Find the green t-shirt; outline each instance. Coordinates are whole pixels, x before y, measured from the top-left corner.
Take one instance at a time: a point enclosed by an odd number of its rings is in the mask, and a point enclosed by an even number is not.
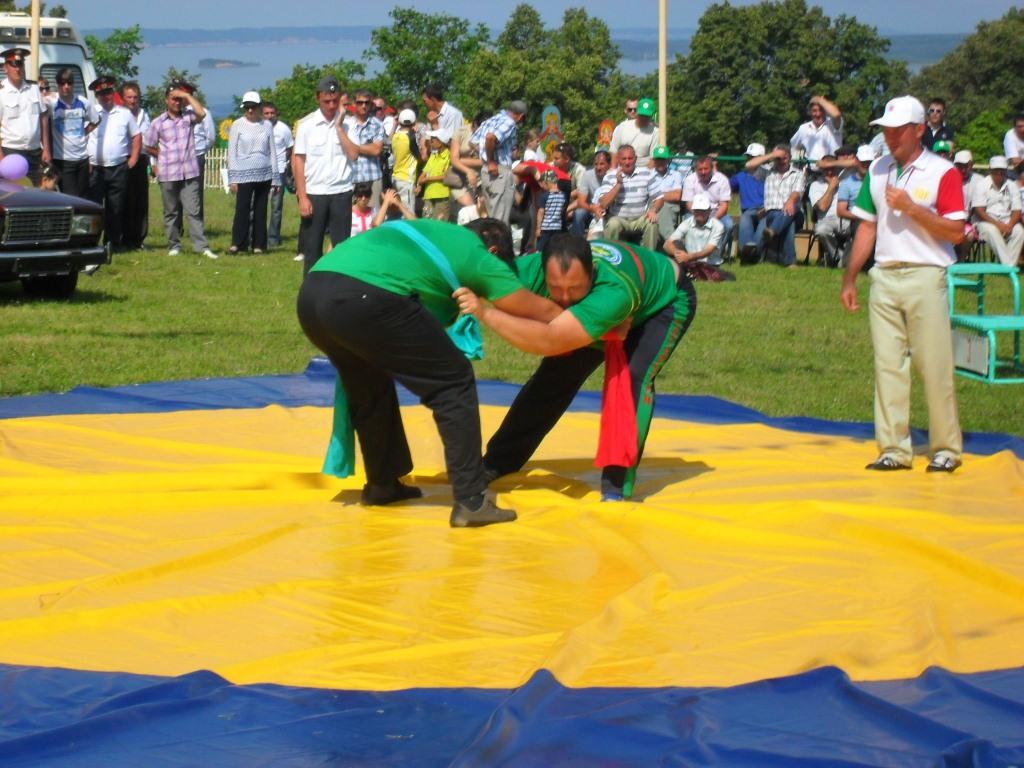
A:
[[[668,256],[635,245],[596,239],[590,243],[594,259],[594,284],[589,294],[569,309],[591,337],[596,340],[630,316],[637,325],[651,317],[675,299],[677,293],[675,272]],[[537,252],[518,258],[516,264],[520,280],[532,292],[549,298],[544,278],[541,253]],[[636,260],[629,251],[636,254]]]
[[[416,243],[395,226],[386,224],[345,240],[320,259],[310,270],[343,274],[396,294],[406,296],[417,295],[424,307],[444,325],[450,325],[458,315],[458,305],[451,297],[453,290],[431,257]],[[422,219],[403,223],[414,228],[445,256],[460,286],[468,287],[478,295],[493,301],[508,295],[522,287],[511,268],[497,257],[489,252],[474,232],[450,223]]]

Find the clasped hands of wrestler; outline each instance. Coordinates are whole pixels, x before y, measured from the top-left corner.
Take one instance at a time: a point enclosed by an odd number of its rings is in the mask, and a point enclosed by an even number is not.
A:
[[[459,305],[460,315],[473,315],[481,322],[486,324],[485,313],[496,310],[490,303],[480,299],[471,289],[463,286],[455,290],[452,295]],[[617,339],[624,340],[630,329],[632,321],[630,316],[617,326],[606,332],[601,338],[605,340]]]

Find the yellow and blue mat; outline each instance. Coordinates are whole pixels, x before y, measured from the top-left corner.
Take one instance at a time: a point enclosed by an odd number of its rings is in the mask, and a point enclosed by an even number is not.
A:
[[[634,503],[600,503],[592,460],[598,425],[597,396],[583,393],[525,470],[496,483],[501,500],[519,511],[517,523],[476,530],[451,529],[440,445],[429,412],[405,396],[402,408],[424,499],[400,507],[364,508],[357,502],[363,478],[336,479],[318,473],[331,422],[333,371],[315,362],[303,375],[169,383],[0,400],[0,767],[13,766],[789,766],[1024,766],[1024,440],[969,433],[964,467],[954,475],[926,474],[921,456],[912,472],[866,473],[874,448],[870,425],[768,417],[714,398],[660,396]],[[485,438],[495,429],[516,387],[480,383]]]

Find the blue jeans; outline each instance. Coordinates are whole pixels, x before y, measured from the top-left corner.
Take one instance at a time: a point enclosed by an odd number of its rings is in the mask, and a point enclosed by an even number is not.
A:
[[[780,209],[768,211],[764,221],[764,226],[775,232],[775,236],[769,240],[762,240],[758,246],[760,254],[763,260],[767,251],[776,251],[781,243],[781,250],[777,250],[777,258],[779,263],[785,267],[796,263],[795,235],[802,222],[803,212],[798,209],[794,215],[787,215]]]
[[[765,218],[758,218],[758,212],[762,209],[759,207],[755,208],[748,208],[742,211],[739,224],[739,244],[741,248],[747,245],[755,245],[760,241],[764,225]]]
[[[576,208],[573,212],[570,228],[571,233],[575,235],[585,237],[587,233],[589,225],[593,217],[593,214],[581,208]]]

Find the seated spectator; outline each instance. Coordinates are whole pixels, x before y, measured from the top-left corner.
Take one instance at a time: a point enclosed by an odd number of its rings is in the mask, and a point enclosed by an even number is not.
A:
[[[954,165],[961,176],[964,201],[967,218],[965,225],[965,236],[963,240],[954,246],[958,260],[966,260],[969,256],[972,248],[980,239],[976,226],[977,216],[974,209],[984,197],[988,182],[986,177],[974,171],[973,156],[969,150],[959,150],[954,157]]]
[[[450,165],[450,155],[448,147],[451,138],[445,129],[441,128],[428,132],[430,143],[430,155],[426,161],[417,183],[417,194],[423,193],[423,217],[443,221],[448,221],[450,211],[449,200],[450,191],[445,181]]]
[[[563,231],[567,201],[567,196],[560,186],[557,174],[553,171],[546,171],[541,176],[539,182],[541,191],[537,201],[536,247],[536,251],[542,251],[547,242],[553,235]]]
[[[921,139],[923,148],[930,149],[937,154],[939,153],[935,148],[936,142],[943,141],[948,144],[948,152],[952,154],[954,146],[954,131],[944,121],[946,110],[946,102],[940,98],[933,98],[929,104],[926,115],[925,130]]]
[[[606,211],[603,238],[620,241],[627,236],[639,236],[641,245],[651,250],[656,250],[658,236],[657,219],[663,201],[659,195],[660,185],[652,168],[637,168],[637,155],[631,146],[625,145],[619,149],[617,157],[618,168],[607,173],[598,192],[600,207]]]
[[[757,245],[761,239],[764,222],[764,181],[768,170],[762,165],[752,173],[744,169],[730,177],[730,187],[732,191],[738,193],[741,213],[739,228],[739,255],[742,263],[753,263],[757,257]],[[748,159],[765,155],[765,149],[761,143],[751,143],[744,153]]]
[[[407,219],[416,219],[415,213],[404,205],[398,192],[394,189],[388,189],[383,193],[381,206],[377,208],[371,208],[372,190],[372,184],[365,182],[360,182],[354,186],[353,194],[352,223],[351,236],[355,236],[378,226],[384,222],[391,214],[396,213]]]
[[[815,226],[814,231],[819,243],[819,258],[818,262],[819,266],[838,267],[842,260],[842,252],[850,238],[850,229],[846,221],[839,217],[837,211],[839,199],[838,193],[840,182],[838,170],[834,165],[826,166],[825,161],[837,159],[831,155],[825,155],[820,160],[820,176],[810,183],[808,194]]]
[[[975,210],[978,218],[977,227],[980,236],[993,250],[1002,264],[1008,266],[1017,266],[1020,260],[1022,244],[1024,244],[1024,227],[1021,223],[1021,200],[1017,186],[1008,179],[1007,170],[1008,162],[1004,156],[993,156],[989,163],[990,175],[981,200],[975,203]]]
[[[653,151],[653,159],[654,169],[659,185],[659,192],[663,199],[663,204],[658,217],[659,236],[665,240],[675,230],[681,219],[681,204],[683,183],[681,175],[677,172],[670,169],[671,152],[666,146],[658,146]]]
[[[842,251],[840,258],[843,268],[847,265],[850,251],[860,219],[853,214],[852,210],[864,179],[872,162],[875,158],[874,150],[868,145],[861,145],[856,149],[855,163],[850,169],[850,173],[841,179],[838,192],[838,201],[836,209],[836,214],[846,225],[848,229],[848,237],[846,246]]]
[[[802,148],[805,158],[811,162],[812,168],[816,166],[816,162],[827,154],[834,154],[842,143],[843,121],[842,114],[838,107],[823,96],[817,95],[811,98],[808,107],[809,121],[802,124],[790,140],[790,153]]]
[[[712,257],[718,254],[720,264],[720,248],[724,235],[724,226],[711,215],[713,205],[705,193],[697,193],[690,203],[690,212],[666,240],[664,247],[665,252],[679,263],[684,265],[690,262],[702,261],[714,264]]]
[[[722,256],[727,255],[734,223],[728,212],[732,194],[728,178],[715,168],[715,158],[711,156],[704,156],[697,159],[694,164],[694,173],[687,176],[683,186],[682,201],[689,210],[689,204],[699,192],[705,194],[712,203],[712,216],[722,222],[724,229],[724,236],[722,242]]]
[[[790,146],[779,144],[771,152],[747,161],[745,169],[751,171],[770,162],[774,164],[765,181],[765,222],[761,241],[758,246],[760,258],[769,258],[786,266],[795,267],[796,258],[795,243],[796,230],[801,226],[803,215],[801,203],[804,191],[804,172],[792,166]]]
[[[659,129],[652,119],[656,111],[654,101],[648,97],[637,100],[633,99],[627,101],[625,110],[627,117],[614,128],[609,148],[613,158],[613,165],[617,160],[618,152],[622,147],[630,146],[636,154],[636,167],[641,168],[650,168],[653,149],[660,144]]]
[[[1024,172],[1022,165],[1024,161],[1024,113],[1016,115],[1013,126],[1006,133],[1004,137],[1004,155],[1007,159],[1008,167],[1019,173]]]
[[[952,142],[945,140],[937,140],[932,146],[931,151],[937,155],[948,161],[952,162],[953,153],[952,150]]]
[[[602,183],[611,165],[611,154],[605,150],[599,150],[594,155],[592,167],[584,172],[576,190],[576,206],[572,216],[572,233],[581,236],[585,236],[591,223],[595,218],[599,221],[603,218],[604,212],[600,207],[596,194]]]

